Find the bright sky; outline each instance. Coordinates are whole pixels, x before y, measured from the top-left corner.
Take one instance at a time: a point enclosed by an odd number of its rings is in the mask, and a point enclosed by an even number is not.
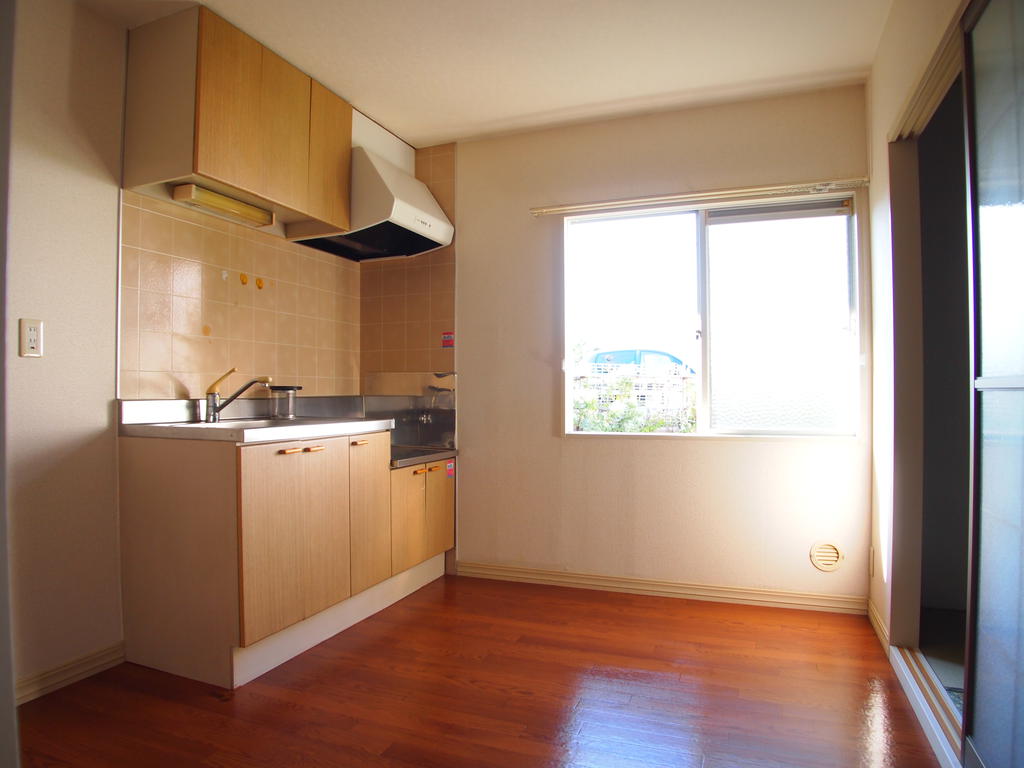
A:
[[[635,348],[661,350],[677,356],[696,370],[700,368],[699,348],[693,342],[699,325],[696,282],[696,213],[680,213],[566,221],[566,289],[567,355],[570,359],[575,345],[583,342],[585,352]]]

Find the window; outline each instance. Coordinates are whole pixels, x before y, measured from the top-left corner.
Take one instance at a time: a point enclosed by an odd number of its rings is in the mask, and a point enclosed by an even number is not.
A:
[[[851,200],[835,199],[702,209],[663,209],[571,217],[565,220],[565,333],[566,431],[572,433],[852,434],[856,431],[859,396],[859,348]]]

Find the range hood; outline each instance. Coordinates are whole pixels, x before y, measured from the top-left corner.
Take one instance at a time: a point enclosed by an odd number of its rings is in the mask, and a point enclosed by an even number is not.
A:
[[[360,147],[353,147],[352,152],[351,175],[351,213],[352,229],[344,234],[300,240],[301,244],[356,261],[385,257],[412,256],[446,246],[451,242],[455,230],[425,185],[392,163]]]

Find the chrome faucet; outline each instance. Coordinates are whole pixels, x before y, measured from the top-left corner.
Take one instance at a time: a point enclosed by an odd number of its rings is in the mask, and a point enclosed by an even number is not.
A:
[[[221,402],[220,387],[231,374],[236,372],[237,368],[233,367],[209,386],[206,392],[206,410],[205,421],[209,423],[219,422],[221,411],[253,385],[258,384],[267,388],[273,382],[270,376],[258,377],[250,381],[227,398]]]

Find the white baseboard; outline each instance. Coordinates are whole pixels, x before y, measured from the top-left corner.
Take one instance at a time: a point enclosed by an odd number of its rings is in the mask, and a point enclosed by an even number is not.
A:
[[[119,664],[125,660],[124,646],[121,642],[42,673],[18,680],[16,684],[16,703],[20,705],[58,689]]]
[[[907,696],[940,766],[944,768],[962,768],[962,764],[951,746],[928,701],[925,694],[918,685],[901,649],[895,647],[889,655],[890,662]]]
[[[400,600],[434,580],[444,575],[445,555],[441,554],[396,575],[305,620],[277,632],[251,646],[233,649],[233,686],[237,688],[316,645]]]
[[[890,639],[887,625],[878,612],[877,607],[869,598],[867,606],[867,613],[869,621],[875,632],[887,657],[890,653]]]
[[[467,562],[457,563],[457,574],[462,576],[623,592],[722,602],[857,614],[867,613],[867,598],[858,596],[831,595],[672,582],[624,577],[617,577]]]

